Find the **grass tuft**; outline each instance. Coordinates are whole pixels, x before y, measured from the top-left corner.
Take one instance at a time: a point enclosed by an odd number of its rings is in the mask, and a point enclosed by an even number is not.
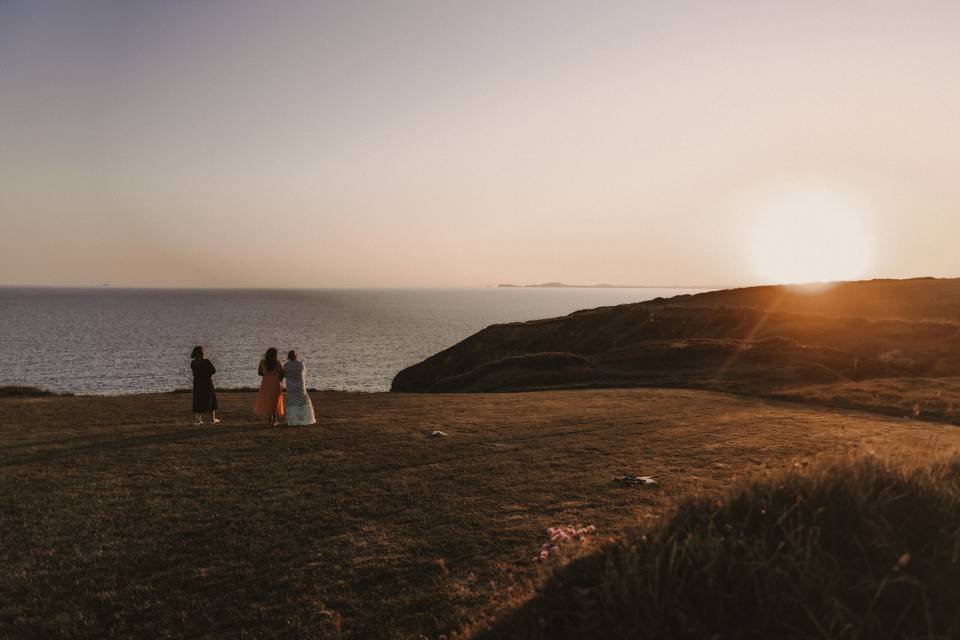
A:
[[[72,395],[70,394],[59,394],[49,390],[31,386],[15,385],[0,386],[0,397],[50,397],[60,395]]]
[[[742,486],[723,500],[694,499],[681,504],[671,519],[651,532],[636,531],[592,554],[558,569],[530,600],[476,636],[480,638],[814,638],[960,638],[960,501],[960,458],[920,469],[869,458],[833,462],[810,469],[796,469]]]

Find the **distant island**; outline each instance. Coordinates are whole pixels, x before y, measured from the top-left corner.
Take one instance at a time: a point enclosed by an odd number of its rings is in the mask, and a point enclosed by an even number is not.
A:
[[[547,282],[549,283],[523,285],[509,284],[498,284],[497,287],[502,288],[575,288],[598,289],[711,289],[716,287],[671,286],[663,285],[638,285],[600,284],[585,285],[579,284],[570,284],[559,282]]]

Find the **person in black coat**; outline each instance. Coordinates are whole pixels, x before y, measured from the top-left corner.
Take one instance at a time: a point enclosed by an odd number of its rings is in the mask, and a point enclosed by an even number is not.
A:
[[[191,367],[193,374],[193,411],[195,415],[195,425],[203,425],[203,414],[209,412],[211,416],[212,423],[216,424],[220,422],[216,415],[218,407],[212,376],[216,373],[216,369],[206,357],[204,346],[195,346],[191,355],[192,360]]]

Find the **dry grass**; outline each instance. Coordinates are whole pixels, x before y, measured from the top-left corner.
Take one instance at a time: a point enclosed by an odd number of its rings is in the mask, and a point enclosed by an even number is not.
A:
[[[960,378],[956,377],[941,378],[893,378],[815,385],[805,385],[773,391],[769,395],[777,398],[834,407],[863,410],[889,415],[955,423],[960,421]]]
[[[0,637],[153,638],[176,637],[272,637],[417,638],[444,635],[527,594],[543,566],[534,559],[550,525],[594,524],[601,536],[614,536],[625,526],[650,523],[687,495],[720,495],[734,478],[808,462],[822,455],[894,450],[919,456],[960,447],[960,431],[948,426],[829,411],[696,391],[639,389],[494,395],[316,394],[320,427],[272,429],[252,421],[252,394],[223,394],[223,426],[189,426],[189,398],[181,394],[102,398],[1,398],[0,407]],[[657,489],[620,487],[611,478],[624,473],[652,474],[662,482]],[[452,434],[445,438],[426,437],[433,428]]]

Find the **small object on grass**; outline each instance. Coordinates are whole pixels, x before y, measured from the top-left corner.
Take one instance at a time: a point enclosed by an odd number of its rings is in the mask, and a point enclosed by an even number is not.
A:
[[[446,437],[450,435],[445,432],[440,430],[434,430],[429,433],[430,438],[431,437]]]
[[[616,482],[627,485],[652,486],[659,484],[652,476],[643,476],[626,475],[614,478]]]

